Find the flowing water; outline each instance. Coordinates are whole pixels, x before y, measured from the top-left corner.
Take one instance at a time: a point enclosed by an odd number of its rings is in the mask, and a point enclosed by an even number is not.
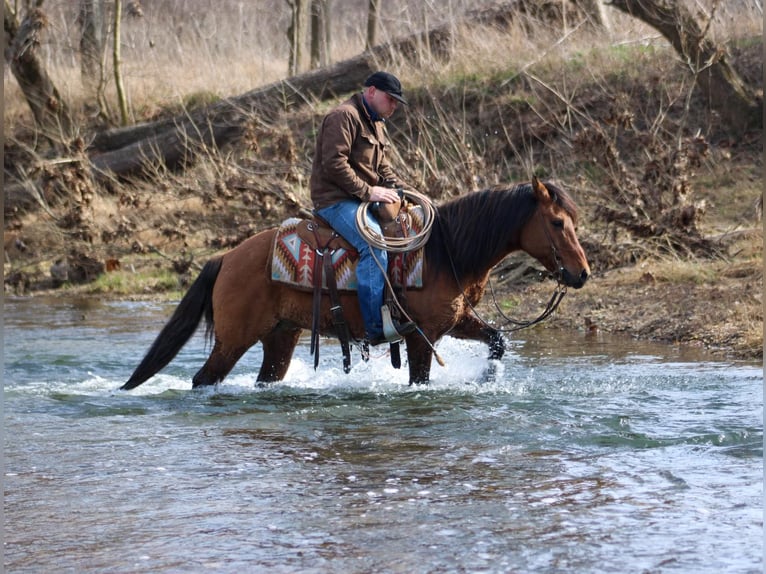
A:
[[[406,369],[393,370],[382,353],[364,364],[355,353],[352,373],[342,374],[339,349],[323,340],[321,367],[314,373],[306,344],[301,344],[285,381],[262,389],[253,385],[261,358],[259,347],[250,350],[229,377],[215,389],[191,392],[190,380],[207,355],[200,331],[166,370],[133,392],[118,392],[173,309],[167,304],[81,300],[6,299],[4,307],[5,572],[268,572],[272,573],[591,572],[761,572],[763,544],[763,390],[760,364],[714,361],[697,351],[583,334],[553,334],[541,328],[512,337],[505,359],[489,366],[484,346],[444,338],[438,348],[448,366],[434,365],[430,387],[408,387]]]

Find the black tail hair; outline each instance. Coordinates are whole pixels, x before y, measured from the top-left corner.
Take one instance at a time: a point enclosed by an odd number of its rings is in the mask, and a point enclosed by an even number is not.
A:
[[[129,390],[139,386],[166,366],[177,354],[195,332],[204,314],[208,325],[208,337],[211,332],[213,319],[212,298],[212,293],[222,262],[222,257],[208,260],[197,278],[179,303],[170,319],[159,334],[141,362],[128,380],[120,389]]]

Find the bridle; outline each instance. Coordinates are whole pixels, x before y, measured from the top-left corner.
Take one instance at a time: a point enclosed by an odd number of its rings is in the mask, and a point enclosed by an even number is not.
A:
[[[509,326],[498,328],[492,325],[480,315],[466,295],[457,273],[447,240],[447,234],[441,233],[445,246],[445,250],[449,259],[453,275],[465,303],[484,326],[503,333],[509,333],[531,327],[543,321],[553,314],[567,293],[567,286],[562,281],[564,270],[559,254],[542,214],[538,211],[545,234],[549,242],[554,262],[557,270],[554,276],[557,282],[555,289],[546,306],[539,316],[530,320],[517,320],[505,315],[497,301],[491,278],[491,270],[489,276],[488,283],[494,306],[498,313]]]
[[[554,263],[556,270],[555,277],[559,286],[564,274],[564,269],[559,256],[559,251],[549,231],[542,213],[538,211],[538,214],[541,220],[543,230],[550,246]]]

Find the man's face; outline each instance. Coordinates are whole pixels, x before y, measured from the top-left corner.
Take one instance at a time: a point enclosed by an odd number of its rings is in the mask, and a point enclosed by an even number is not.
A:
[[[373,85],[368,88],[368,95],[367,100],[369,105],[382,117],[386,119],[390,118],[396,110],[399,103],[397,100],[385,92],[374,87]]]

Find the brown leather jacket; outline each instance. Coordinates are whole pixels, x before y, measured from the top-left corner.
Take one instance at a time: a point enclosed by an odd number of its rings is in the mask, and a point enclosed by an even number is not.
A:
[[[384,180],[390,180],[402,185],[394,173],[386,156],[390,144],[382,121],[373,122],[363,102],[362,94],[358,93],[331,111],[324,119],[318,134],[315,154],[310,181],[311,198],[315,209],[320,209],[353,196],[363,201],[368,200],[371,186],[381,185]]]

